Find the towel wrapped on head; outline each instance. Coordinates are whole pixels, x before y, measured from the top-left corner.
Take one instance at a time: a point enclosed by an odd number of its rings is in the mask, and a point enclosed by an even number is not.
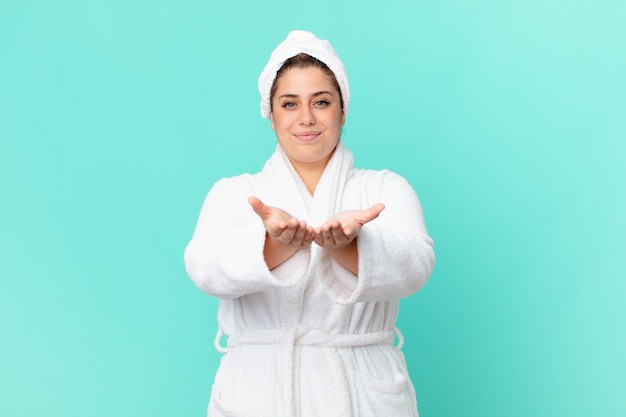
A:
[[[272,53],[268,62],[259,77],[258,82],[258,88],[261,95],[261,113],[263,118],[269,118],[271,110],[270,95],[270,91],[278,72],[286,60],[301,53],[307,54],[317,59],[325,64],[334,74],[339,86],[343,101],[343,113],[347,116],[350,98],[350,91],[345,67],[329,41],[325,40],[319,39],[311,32],[300,30],[295,30],[290,32],[286,39],[278,45]]]

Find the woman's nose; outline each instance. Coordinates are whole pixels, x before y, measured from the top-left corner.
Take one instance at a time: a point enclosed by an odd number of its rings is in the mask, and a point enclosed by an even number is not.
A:
[[[315,124],[315,118],[313,113],[311,109],[307,107],[305,107],[302,109],[300,125],[311,125]]]

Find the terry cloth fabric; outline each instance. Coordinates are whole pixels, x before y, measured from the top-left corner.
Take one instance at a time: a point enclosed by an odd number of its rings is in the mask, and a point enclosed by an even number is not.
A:
[[[343,109],[344,115],[347,115],[350,101],[350,93],[348,80],[345,68],[342,62],[329,41],[317,38],[313,33],[301,30],[296,30],[289,33],[286,39],[278,45],[272,53],[268,62],[259,77],[258,82],[258,87],[261,97],[261,113],[263,118],[268,118],[271,110],[270,101],[270,91],[277,73],[285,61],[290,58],[301,53],[305,53],[321,61],[328,66],[330,70],[334,73],[340,88],[343,101]]]
[[[405,179],[389,171],[354,169],[352,154],[339,143],[319,182],[314,195],[310,194],[279,145],[260,173],[242,175],[221,180],[214,185],[204,202],[195,232],[185,252],[186,271],[201,290],[220,299],[218,315],[219,328],[226,338],[226,347],[212,389],[208,416],[329,417],[414,417],[418,416],[415,395],[402,352],[392,344],[400,298],[411,295],[425,284],[434,266],[433,244],[424,225],[421,206],[415,192]],[[248,196],[257,196],[266,204],[280,208],[313,226],[319,226],[338,211],[367,208],[381,201],[386,207],[377,219],[364,225],[357,239],[359,255],[358,276],[345,269],[316,244],[301,250],[271,272],[262,257],[266,231],[247,201]]]

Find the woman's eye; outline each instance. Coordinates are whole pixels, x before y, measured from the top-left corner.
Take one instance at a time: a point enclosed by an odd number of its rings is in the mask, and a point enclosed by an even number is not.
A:
[[[282,107],[285,108],[291,108],[295,107],[295,103],[293,102],[287,102],[283,103]]]
[[[319,106],[326,106],[330,103],[328,101],[324,100],[320,100],[314,103],[316,104],[314,105]]]

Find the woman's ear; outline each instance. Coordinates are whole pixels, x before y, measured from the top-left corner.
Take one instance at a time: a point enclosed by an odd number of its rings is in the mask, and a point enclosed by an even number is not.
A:
[[[275,128],[274,122],[273,111],[270,111],[269,116],[271,123],[271,127],[273,131],[277,130]]]

